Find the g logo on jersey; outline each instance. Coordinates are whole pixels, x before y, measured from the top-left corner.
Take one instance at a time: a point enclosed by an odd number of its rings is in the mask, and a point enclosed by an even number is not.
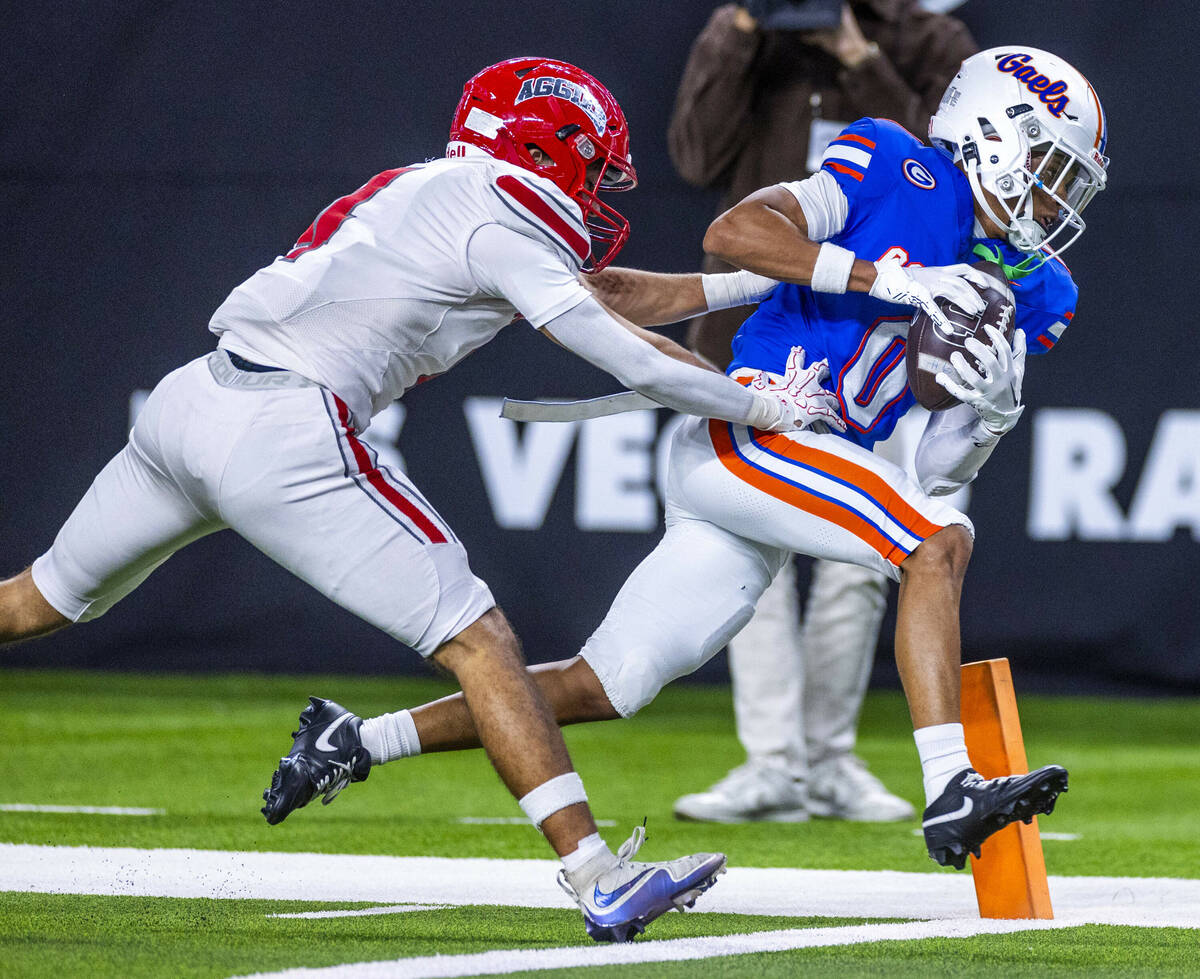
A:
[[[607,122],[606,114],[595,97],[586,89],[576,83],[562,78],[543,76],[523,81],[514,104],[518,104],[530,98],[555,96],[570,101],[584,111],[591,120],[600,136],[605,134]]]
[[[914,159],[910,158],[904,161],[902,165],[902,171],[906,179],[915,186],[924,190],[933,190],[937,184],[936,180],[930,172],[920,163]]]

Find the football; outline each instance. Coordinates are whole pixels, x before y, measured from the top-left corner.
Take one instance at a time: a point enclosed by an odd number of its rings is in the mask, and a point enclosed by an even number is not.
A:
[[[919,404],[932,411],[942,411],[959,404],[958,400],[936,383],[936,373],[944,370],[950,373],[949,358],[954,351],[961,351],[971,365],[979,369],[977,359],[963,347],[966,340],[975,335],[987,346],[991,342],[982,327],[989,324],[1000,330],[1011,344],[1015,327],[1015,301],[1002,268],[994,262],[979,261],[971,264],[986,274],[994,283],[986,289],[975,287],[988,305],[979,315],[971,316],[940,296],[936,301],[953,328],[952,335],[946,336],[923,310],[918,309],[911,320],[906,347],[906,365],[909,385]]]

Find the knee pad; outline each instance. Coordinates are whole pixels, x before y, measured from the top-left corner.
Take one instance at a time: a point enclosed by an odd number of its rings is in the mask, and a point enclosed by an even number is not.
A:
[[[664,684],[696,670],[727,643],[751,619],[755,605],[776,572],[783,556],[704,522],[678,518],[670,524],[662,541],[626,581],[607,616],[580,652],[600,681],[612,705],[622,716],[630,716],[654,699]]]
[[[632,716],[652,701],[666,684],[695,671],[726,645],[750,620],[755,609],[752,604],[746,603],[725,611],[720,621],[707,617],[688,623],[676,622],[673,628],[664,628],[661,620],[652,623],[644,621],[627,630],[606,620],[583,647],[581,654],[598,678],[612,706],[624,717]]]

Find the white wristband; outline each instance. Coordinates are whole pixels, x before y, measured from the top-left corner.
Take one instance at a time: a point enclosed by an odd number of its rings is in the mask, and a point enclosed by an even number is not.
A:
[[[782,420],[783,408],[780,402],[776,399],[753,391],[754,397],[747,423],[750,427],[763,431],[773,431]]]
[[[754,303],[766,297],[778,284],[776,280],[744,270],[739,270],[731,273],[701,274],[701,282],[708,311],[721,310]]]
[[[810,287],[814,292],[841,294],[846,292],[854,261],[856,257],[852,251],[825,241],[821,246],[813,269]]]
[[[555,812],[574,804],[587,802],[587,796],[580,776],[572,771],[550,779],[532,790],[519,800],[519,805],[534,825],[539,828],[544,821]]]

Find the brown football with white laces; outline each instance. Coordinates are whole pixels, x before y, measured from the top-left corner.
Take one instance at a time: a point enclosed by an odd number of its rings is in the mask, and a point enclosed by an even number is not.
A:
[[[961,403],[937,383],[934,376],[943,370],[953,378],[955,374],[948,360],[954,351],[961,351],[968,363],[978,370],[978,361],[964,346],[966,339],[975,336],[986,346],[991,346],[991,340],[982,328],[986,325],[995,326],[1011,344],[1015,328],[1015,300],[1002,267],[994,262],[983,260],[971,264],[974,268],[984,272],[993,283],[985,289],[970,283],[988,304],[979,315],[967,314],[942,296],[935,300],[951,325],[951,335],[946,335],[923,310],[917,309],[911,320],[906,346],[906,364],[909,385],[919,404],[932,411],[942,411]]]

